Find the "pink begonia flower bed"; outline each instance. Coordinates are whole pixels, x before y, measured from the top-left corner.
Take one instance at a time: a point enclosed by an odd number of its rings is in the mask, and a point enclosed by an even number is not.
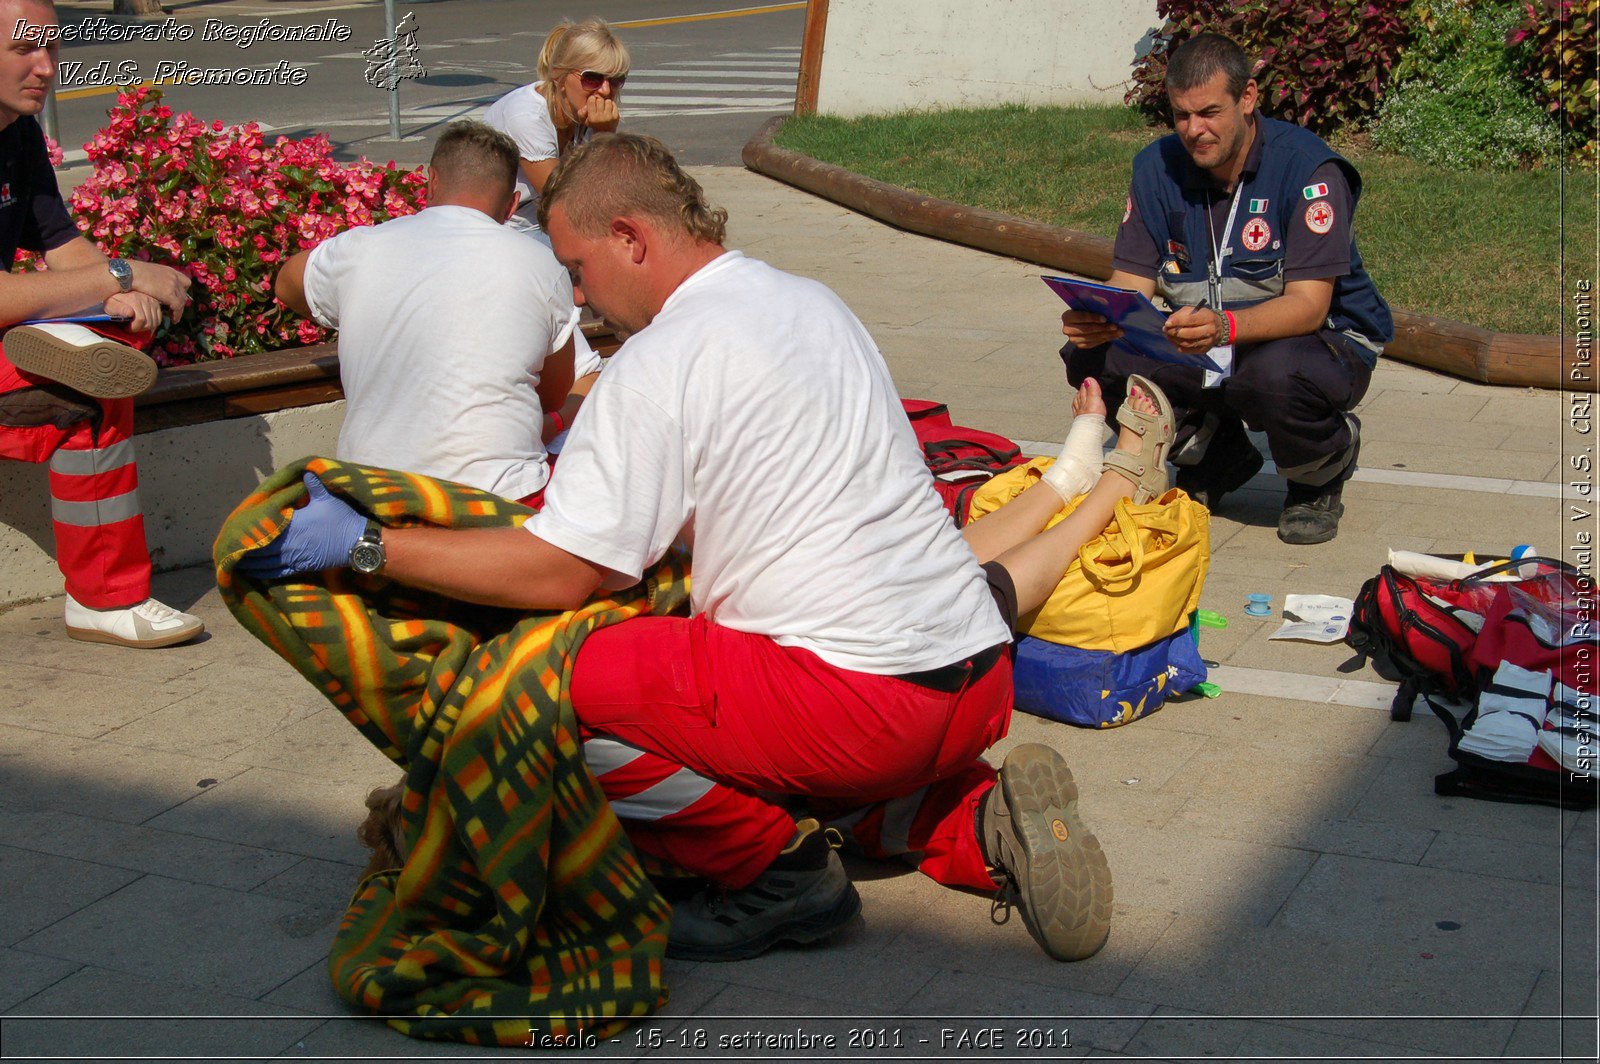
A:
[[[329,331],[288,311],[272,294],[272,280],[283,260],[344,230],[414,213],[425,206],[425,173],[362,159],[347,165],[335,161],[326,135],[268,141],[256,123],[234,126],[205,122],[161,104],[161,91],[143,86],[120,94],[106,124],[84,147],[94,173],[70,194],[69,203],[84,235],[109,255],[160,262],[180,268],[193,277],[192,302],[182,321],[161,329],[151,352],[162,365],[179,365],[324,342]],[[19,252],[18,261],[42,269],[38,258]],[[52,161],[59,165],[62,152],[51,142]]]

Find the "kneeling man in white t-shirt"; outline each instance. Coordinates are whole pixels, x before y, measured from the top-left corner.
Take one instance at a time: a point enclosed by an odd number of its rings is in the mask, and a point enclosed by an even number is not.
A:
[[[1076,813],[1076,788],[1061,757],[1037,743],[1014,749],[998,774],[979,756],[1006,733],[1012,705],[1010,643],[1019,587],[999,565],[982,566],[941,505],[885,363],[863,325],[830,289],[723,248],[725,212],[708,207],[699,186],[654,139],[616,133],[570,153],[546,187],[540,215],[577,296],[631,335],[591,392],[540,510],[521,530],[383,529],[381,572],[394,580],[476,602],[525,609],[574,609],[599,590],[631,587],[680,540],[693,549],[692,616],[635,618],[593,632],[578,653],[569,694],[585,735],[585,755],[638,849],[709,880],[713,888],[675,906],[668,954],[684,959],[729,960],[753,956],[779,943],[819,941],[853,921],[861,903],[816,819],[795,820],[778,795],[802,796],[823,817],[854,809],[851,831],[870,855],[913,854],[921,871],[945,884],[1014,895],[1032,935],[1054,958],[1079,959],[1098,950],[1109,932],[1112,886],[1103,851]],[[367,526],[364,516],[320,490],[277,540],[245,560],[242,571],[272,577],[342,565]],[[1030,605],[1048,592],[1085,535],[1057,544],[1069,522],[1038,532],[1062,500],[1050,495],[1004,544],[1047,556]],[[1108,473],[1080,508],[1102,527],[1130,483]]]
[[[455,122],[439,137],[429,164],[428,208],[414,215],[347,231],[289,259],[276,277],[276,294],[289,307],[339,332],[338,348],[346,411],[336,451],[339,460],[413,472],[469,485],[512,499],[535,501],[550,477],[545,441],[563,430],[561,408],[574,381],[572,338],[576,321],[570,280],[548,249],[502,224],[517,207],[518,150],[510,138],[480,122]]]

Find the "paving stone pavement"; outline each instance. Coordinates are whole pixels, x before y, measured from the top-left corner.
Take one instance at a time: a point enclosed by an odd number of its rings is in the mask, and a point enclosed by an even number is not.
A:
[[[589,1054],[630,1058],[1058,1059],[1077,1056],[1373,1059],[1595,1056],[1596,815],[1435,797],[1431,777],[1449,767],[1443,728],[1433,721],[1389,722],[1381,680],[1340,648],[1267,641],[1280,619],[1244,616],[1247,592],[1353,594],[1393,548],[1504,551],[1519,542],[1559,551],[1570,537],[1561,507],[1563,397],[1553,392],[1492,388],[1385,361],[1363,405],[1364,471],[1346,491],[1349,515],[1337,540],[1321,547],[1285,547],[1273,535],[1282,487],[1265,475],[1228,501],[1212,522],[1215,558],[1202,602],[1232,623],[1203,637],[1202,653],[1221,662],[1222,697],[1174,704],[1127,728],[1093,733],[1019,714],[995,758],[1020,741],[1050,742],[1068,758],[1115,875],[1115,923],[1107,948],[1082,964],[1051,963],[1016,921],[994,925],[988,899],[942,889],[901,868],[855,863],[865,920],[841,942],[737,964],[669,964],[673,1000],[663,1015]],[[353,834],[365,792],[394,771],[312,688],[230,621],[203,568],[161,575],[157,594],[206,618],[211,634],[197,645],[144,654],[68,642],[56,599],[0,613],[0,992],[3,1056],[370,1059],[492,1055],[496,1052],[412,1041],[346,1009],[323,974],[328,943],[364,856]],[[834,286],[878,338],[903,395],[945,399],[960,421],[1040,443],[1063,439],[1070,401],[1058,359],[1058,305],[1029,265],[899,232],[741,169],[697,170],[715,200],[731,209],[731,245]],[[762,1049],[750,1033],[811,1038],[810,1048]]]

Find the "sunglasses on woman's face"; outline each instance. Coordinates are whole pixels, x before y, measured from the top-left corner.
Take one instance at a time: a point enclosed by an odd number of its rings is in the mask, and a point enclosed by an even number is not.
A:
[[[580,84],[585,91],[597,93],[608,80],[611,84],[614,90],[621,90],[626,83],[627,75],[612,75],[590,70],[579,71]]]

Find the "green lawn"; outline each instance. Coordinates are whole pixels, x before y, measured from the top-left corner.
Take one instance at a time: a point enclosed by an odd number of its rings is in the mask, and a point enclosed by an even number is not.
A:
[[[1560,265],[1593,278],[1596,259],[1596,189],[1594,172],[1572,171],[1564,184],[1558,171],[1452,173],[1434,171],[1410,160],[1341,143],[1340,148],[1361,170],[1365,187],[1357,218],[1357,241],[1369,269],[1390,305],[1504,331],[1554,333],[1559,329],[1564,298]],[[1134,111],[1118,107],[1004,109],[918,113],[847,120],[813,117],[788,121],[777,136],[779,145],[924,194],[1107,236],[1113,235],[1124,208],[1131,157],[1164,130],[1148,128]]]

